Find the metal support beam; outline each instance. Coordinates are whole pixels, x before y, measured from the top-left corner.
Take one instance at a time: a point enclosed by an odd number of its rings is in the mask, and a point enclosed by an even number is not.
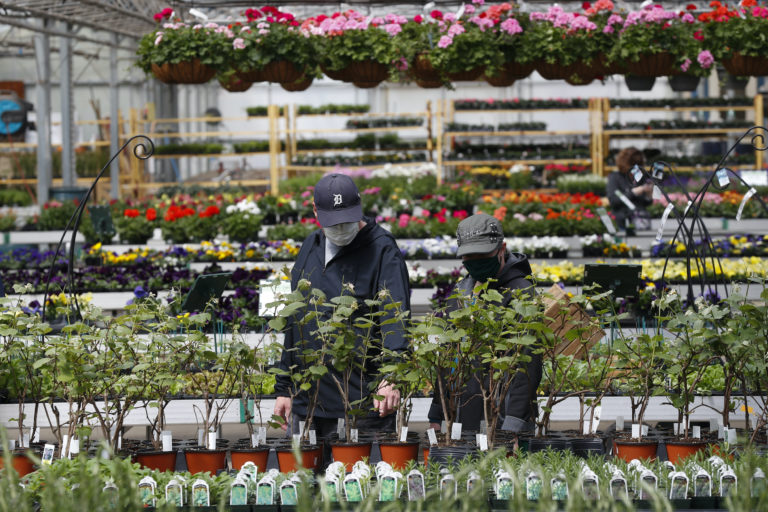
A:
[[[112,41],[113,45],[110,49],[110,155],[115,155],[119,148],[119,130],[118,125],[119,101],[117,51],[119,36],[116,34],[112,34]],[[119,158],[115,158],[112,162],[110,168],[110,194],[113,199],[119,199]]]
[[[57,37],[70,37],[81,41],[93,43],[103,46],[113,46],[114,43],[101,39],[92,38],[76,34],[68,34],[62,31],[46,28],[42,28],[38,25],[36,25],[8,17],[2,17],[2,24],[25,29],[30,31]],[[137,48],[134,46],[119,46],[120,49],[135,52]]]
[[[37,75],[36,89],[37,93],[36,118],[36,125],[38,141],[37,150],[37,196],[38,204],[42,205],[49,200],[49,190],[51,182],[52,172],[51,137],[51,129],[50,118],[51,114],[50,89],[50,43],[48,33],[39,33],[34,39],[36,55]],[[43,27],[47,26],[47,21],[42,20]]]
[[[72,187],[76,184],[74,145],[74,133],[75,129],[72,81],[73,77],[72,68],[72,43],[70,37],[62,37],[60,43],[60,75],[62,143],[62,178],[64,187]],[[73,27],[67,23],[66,28],[67,32],[73,32]]]

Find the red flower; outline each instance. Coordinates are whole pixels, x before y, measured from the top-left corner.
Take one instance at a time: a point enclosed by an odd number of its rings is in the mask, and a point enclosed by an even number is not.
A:
[[[161,15],[165,18],[170,18],[173,13],[173,9],[168,7],[169,8],[165,8],[161,11]]]
[[[693,35],[694,39],[701,41],[705,39],[704,38],[703,31],[701,30],[696,30]]]
[[[443,13],[439,10],[436,9],[431,11],[430,16],[434,19],[439,20],[443,19]]]
[[[154,20],[157,22],[158,22],[162,21],[163,17],[161,13],[155,13],[153,16]]]
[[[334,12],[331,16],[332,19],[335,19],[342,15],[341,14],[340,12]]]
[[[138,217],[140,214],[139,210],[135,209],[125,209],[124,212],[124,217],[133,218]]]
[[[686,9],[692,11],[697,9],[697,6],[694,4],[688,4],[686,7]]]
[[[587,1],[586,1],[582,3],[582,8],[583,10],[587,10],[591,8],[591,3]]]
[[[214,215],[219,215],[220,211],[218,207],[214,205],[209,205],[204,211],[199,213],[199,217],[201,218],[205,218],[210,217]]]
[[[146,219],[150,221],[154,221],[157,217],[157,213],[155,208],[148,208],[146,212]]]
[[[423,17],[420,15],[416,15],[414,18],[414,22],[421,24],[423,21]]]
[[[315,18],[318,23],[320,23],[325,20],[328,19],[328,16],[321,14]]]
[[[266,5],[260,10],[265,13],[277,15],[280,11],[276,8],[273,6]]]
[[[462,220],[468,217],[468,212],[465,210],[458,210],[453,213],[453,217],[459,220]]]
[[[752,7],[757,5],[757,4],[756,0],[742,0],[741,5],[743,7]]]

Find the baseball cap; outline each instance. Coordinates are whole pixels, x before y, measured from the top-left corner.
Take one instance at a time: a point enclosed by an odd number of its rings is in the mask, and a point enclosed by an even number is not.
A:
[[[484,254],[493,251],[499,247],[505,238],[499,220],[492,216],[483,213],[473,215],[461,221],[458,226],[457,231],[457,237],[458,247],[457,256],[459,257],[470,254]]]
[[[356,222],[362,220],[362,207],[359,192],[353,180],[347,175],[335,173],[324,175],[317,183],[314,190],[314,202],[317,209],[318,222],[324,227],[328,227],[343,223]]]

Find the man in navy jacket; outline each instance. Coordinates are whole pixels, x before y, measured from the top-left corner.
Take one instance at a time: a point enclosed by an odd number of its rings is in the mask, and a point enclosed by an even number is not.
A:
[[[410,295],[407,269],[402,255],[392,235],[376,224],[374,219],[363,217],[359,192],[352,179],[345,174],[327,174],[317,183],[314,193],[314,212],[322,228],[309,235],[303,243],[292,270],[292,290],[296,289],[299,279],[308,279],[311,283],[311,287],[322,290],[329,299],[342,295],[342,287],[350,287],[358,301],[376,298],[380,291],[387,290],[392,302],[400,303],[401,310],[410,310]],[[394,430],[394,411],[400,400],[400,392],[384,380],[376,384],[371,381],[376,377],[377,369],[370,359],[363,375],[354,371],[350,384],[350,396],[368,396],[373,391],[382,398],[373,402],[375,410],[367,418],[357,419],[358,429]],[[314,415],[314,426],[319,438],[326,438],[337,431],[338,418],[344,417],[343,403],[330,373],[335,370],[329,366],[329,372],[319,380],[319,399]],[[292,382],[287,375],[278,375],[275,389],[277,397],[274,413],[286,420],[285,429],[291,424],[293,432],[298,433],[298,421],[303,421],[307,412],[307,393],[297,393],[292,403],[290,398]],[[317,327],[315,321],[303,326],[289,321],[279,368],[287,372],[293,367],[301,364],[296,345],[303,339],[305,344],[301,349],[320,348],[321,342],[310,335]],[[394,351],[408,350],[404,324],[396,322],[382,327],[377,336],[385,348]]]

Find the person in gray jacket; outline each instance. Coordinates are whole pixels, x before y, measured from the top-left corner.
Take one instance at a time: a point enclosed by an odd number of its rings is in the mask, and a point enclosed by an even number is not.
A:
[[[484,282],[492,278],[489,288],[499,290],[504,296],[503,305],[508,305],[514,296],[512,290],[522,289],[531,296],[536,292],[528,278],[532,273],[531,267],[526,255],[507,251],[500,222],[494,217],[484,214],[477,214],[463,220],[457,227],[458,255],[469,274],[456,285],[460,295],[470,297],[477,282]],[[527,349],[526,353],[531,357],[525,368],[511,376],[513,380],[506,397],[503,415],[499,422],[503,431],[520,432],[532,430],[536,417],[536,394],[542,375],[542,357],[534,350]],[[479,430],[484,414],[480,382],[482,378],[482,369],[478,370],[477,378],[471,380],[459,400],[458,422],[462,423],[462,430]],[[434,396],[428,415],[430,426],[438,430],[443,419],[439,396]],[[461,299],[448,302],[447,310],[451,311],[461,307]]]

